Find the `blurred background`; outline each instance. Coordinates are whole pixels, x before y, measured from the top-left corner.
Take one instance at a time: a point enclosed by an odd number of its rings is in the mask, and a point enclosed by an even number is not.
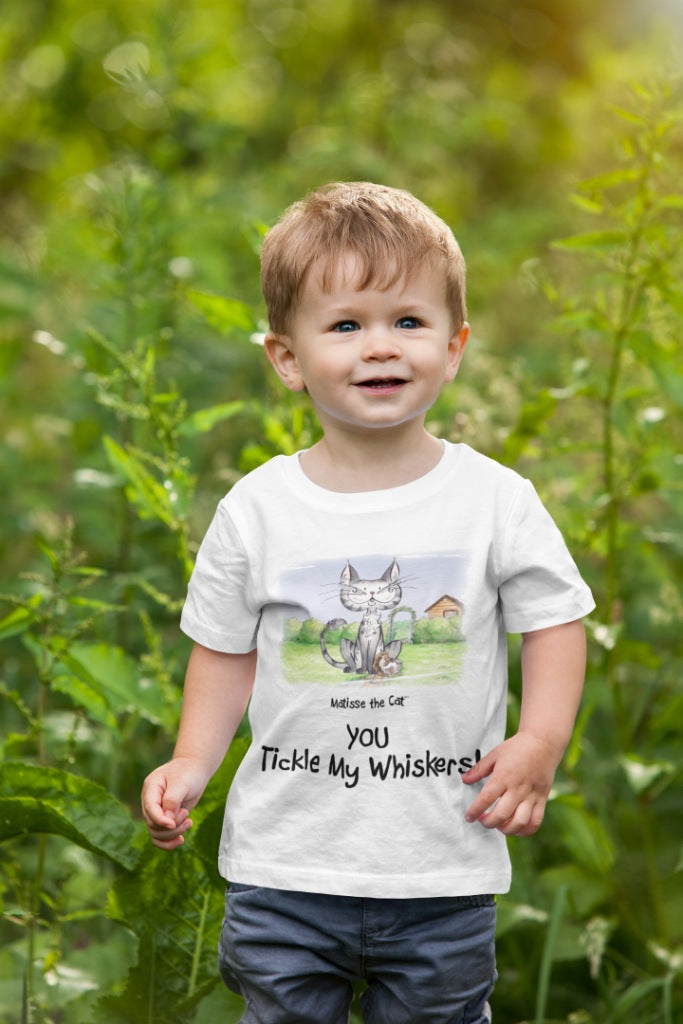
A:
[[[0,487],[0,750],[0,839],[4,840],[0,896],[0,1022],[237,1021],[240,1003],[215,985],[214,951],[222,896],[213,856],[224,791],[248,739],[247,725],[199,811],[195,841],[173,859],[150,850],[140,831],[137,795],[142,777],[172,750],[187,646],[176,623],[195,549],[219,499],[239,476],[274,454],[310,445],[317,429],[305,402],[276,387],[257,341],[265,326],[257,254],[264,232],[286,205],[327,180],[366,179],[410,189],[450,223],[467,257],[469,318],[474,332],[458,380],[433,410],[430,427],[442,436],[465,441],[533,478],[595,593],[588,685],[577,731],[538,838],[511,842],[516,882],[501,904],[496,1022],[669,1023],[683,1019],[683,828],[681,822],[681,495],[683,132],[681,0],[479,0],[281,0],[188,0],[181,6],[150,0],[5,0],[0,29]],[[510,718],[514,727],[519,681],[512,639]]]

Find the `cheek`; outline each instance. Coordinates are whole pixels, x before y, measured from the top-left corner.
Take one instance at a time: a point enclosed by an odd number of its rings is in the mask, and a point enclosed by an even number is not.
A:
[[[324,390],[328,386],[336,383],[347,375],[348,369],[346,361],[330,353],[319,353],[304,361],[301,367],[302,377],[316,390]]]

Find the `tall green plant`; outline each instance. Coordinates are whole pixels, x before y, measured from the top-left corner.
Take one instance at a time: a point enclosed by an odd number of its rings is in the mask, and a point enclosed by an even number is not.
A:
[[[21,691],[4,680],[0,688],[17,724],[2,743],[5,760],[0,771],[0,831],[5,869],[0,891],[8,899],[2,929],[11,979],[4,982],[4,962],[0,965],[0,1004],[22,1006],[21,1019],[34,1024],[56,1020],[77,1024],[94,1012],[103,1020],[180,1021],[192,1019],[192,1008],[217,981],[213,962],[220,896],[213,850],[211,862],[197,854],[166,863],[172,869],[163,900],[158,889],[163,858],[155,856],[139,823],[120,799],[130,797],[125,767],[140,737],[161,750],[177,732],[180,698],[171,646],[165,640],[165,619],[176,616],[192,564],[189,517],[195,481],[182,445],[245,407],[240,401],[190,413],[168,370],[167,324],[180,293],[167,266],[170,221],[163,219],[151,177],[135,168],[117,167],[96,186],[107,260],[97,271],[108,283],[105,302],[92,310],[99,326],[86,328],[80,356],[83,380],[95,398],[107,427],[101,442],[113,477],[98,476],[116,495],[98,552],[107,567],[88,565],[72,540],[83,524],[70,523],[58,545],[41,544],[48,571],[27,575],[15,594],[3,595],[11,610],[0,622],[0,639],[10,646],[24,684]],[[205,814],[223,805],[224,790],[203,802]],[[239,743],[222,778],[225,786],[240,757]],[[83,888],[71,877],[75,863],[82,877],[98,880]],[[168,993],[178,987],[178,1006],[169,1008]],[[156,562],[167,567],[159,576],[148,570]],[[182,910],[177,903],[181,891],[188,901]],[[141,773],[131,781],[137,792]],[[101,858],[113,866],[102,871]]]
[[[672,1024],[682,1010],[683,888],[680,870],[683,829],[674,808],[680,805],[680,749],[683,736],[681,557],[680,416],[683,398],[680,340],[683,318],[680,282],[683,271],[683,109],[678,85],[634,89],[632,108],[615,110],[618,165],[579,185],[573,201],[592,222],[583,232],[556,242],[562,285],[548,285],[549,296],[562,307],[554,326],[564,352],[571,352],[567,386],[548,390],[535,419],[523,416],[509,443],[519,451],[541,430],[549,464],[536,464],[535,475],[551,495],[563,497],[558,515],[593,587],[598,607],[588,624],[592,641],[586,693],[576,732],[543,829],[534,847],[513,847],[517,874],[516,892],[523,892],[527,901],[502,908],[501,929],[505,951],[511,951],[506,937],[536,930],[534,945],[542,965],[536,997],[536,1021],[554,1020],[574,1008],[577,1020],[626,1022],[649,1020]],[[586,992],[579,1005],[570,988],[582,961],[580,986]]]

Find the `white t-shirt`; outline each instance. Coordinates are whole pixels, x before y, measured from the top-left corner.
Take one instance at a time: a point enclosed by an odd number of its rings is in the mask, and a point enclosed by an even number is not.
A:
[[[506,632],[525,632],[576,620],[595,607],[559,532],[528,481],[466,446],[445,443],[442,459],[432,471],[405,486],[370,492],[337,494],[317,486],[303,473],[298,455],[277,457],[239,481],[222,501],[200,548],[180,626],[196,642],[215,650],[238,653],[258,648],[257,673],[249,713],[253,740],[229,792],[219,855],[221,874],[233,882],[344,895],[393,898],[464,895],[508,891],[511,874],[505,839],[499,832],[464,822],[464,814],[478,788],[462,784],[461,774],[504,738],[507,682]]]

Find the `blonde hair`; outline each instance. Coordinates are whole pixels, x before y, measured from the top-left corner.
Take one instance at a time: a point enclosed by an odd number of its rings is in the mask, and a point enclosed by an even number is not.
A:
[[[261,255],[261,282],[269,317],[270,329],[277,334],[286,334],[289,319],[307,274],[315,266],[323,291],[330,290],[335,268],[344,254],[351,253],[357,259],[358,275],[356,286],[360,290],[372,284],[379,288],[387,288],[425,262],[444,277],[447,303],[452,312],[455,330],[459,330],[465,322],[465,263],[459,246],[447,224],[409,192],[367,182],[327,184],[291,205],[265,237]]]

